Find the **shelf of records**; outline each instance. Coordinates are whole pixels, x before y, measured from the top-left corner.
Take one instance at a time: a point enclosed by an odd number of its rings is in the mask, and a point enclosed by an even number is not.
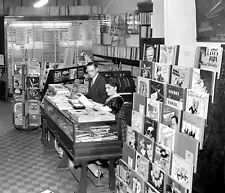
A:
[[[111,57],[124,59],[133,60],[138,60],[140,59],[139,54],[139,47],[128,47],[118,46],[100,45],[93,45],[93,49],[92,52],[97,55],[99,55]]]
[[[85,108],[83,104],[87,105],[87,101],[83,102],[86,100],[84,95],[76,99],[68,99],[71,97],[67,97],[66,92],[63,94],[58,94],[54,96],[44,96],[44,115],[45,119],[50,119],[70,140],[75,143],[86,142],[95,142],[118,141],[118,137],[116,126],[115,116],[110,113],[100,111],[96,111],[91,108],[87,107]],[[56,128],[52,128],[53,130]]]
[[[98,15],[102,14],[102,6],[100,5],[94,5],[90,6],[50,6],[44,7],[41,9],[37,9],[32,7],[20,6],[14,7],[10,6],[7,11],[9,16],[22,16],[20,15],[27,16],[79,16],[94,15]]]
[[[21,129],[27,129],[39,127],[41,125],[40,106],[40,63],[36,61],[30,61],[27,63],[17,63],[14,65],[13,76],[12,78],[13,82],[13,122],[15,127]]]

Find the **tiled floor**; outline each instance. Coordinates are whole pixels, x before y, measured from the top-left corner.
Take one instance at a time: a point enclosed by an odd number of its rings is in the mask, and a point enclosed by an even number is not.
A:
[[[45,149],[40,139],[41,135],[41,129],[33,131],[25,132],[26,131],[21,132],[14,128],[12,121],[12,105],[3,101],[0,101],[0,193],[40,193],[45,190],[49,189],[55,193],[73,193],[76,188],[78,183],[72,175],[68,170],[60,171],[57,170],[57,167],[60,161],[60,159],[54,151],[50,153],[45,151]],[[101,188],[100,190],[92,185],[89,180],[88,192],[109,192],[107,185]]]

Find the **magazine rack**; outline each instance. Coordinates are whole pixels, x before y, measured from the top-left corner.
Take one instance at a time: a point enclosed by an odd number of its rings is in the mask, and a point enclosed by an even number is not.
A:
[[[59,110],[49,97],[45,96],[44,99],[44,107],[43,111],[44,119],[44,123],[42,135],[42,140],[47,141],[46,149],[54,149],[54,138],[60,143],[64,151],[62,159],[59,168],[63,169],[69,167],[68,162],[69,158],[72,160],[75,166],[81,166],[81,176],[77,193],[87,193],[87,169],[88,163],[100,159],[109,160],[109,185],[111,190],[115,190],[115,177],[114,164],[115,160],[122,157],[122,145],[121,134],[117,130],[117,135],[111,132],[112,125],[117,124],[115,120],[104,121],[100,121],[94,122],[95,121],[84,122],[80,123],[71,117],[69,111],[63,111]],[[96,138],[88,139],[84,136],[89,134],[92,133],[92,136],[96,136]],[[111,138],[108,136],[112,136]]]

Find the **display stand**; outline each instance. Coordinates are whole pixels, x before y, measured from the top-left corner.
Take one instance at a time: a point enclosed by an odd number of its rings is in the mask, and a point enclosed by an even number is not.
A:
[[[14,66],[14,70],[12,79],[13,81],[13,122],[16,129],[25,130],[29,130],[36,129],[41,125],[40,104],[40,65],[38,62],[30,60],[29,62],[23,63],[16,63]]]
[[[109,187],[111,191],[115,190],[115,177],[114,164],[116,160],[122,157],[122,141],[120,138],[121,134],[117,133],[118,138],[115,138],[104,140],[104,136],[101,141],[91,141],[81,142],[77,141],[78,139],[77,130],[85,130],[85,128],[89,128],[94,126],[97,130],[107,126],[111,127],[112,125],[116,124],[115,120],[93,121],[81,122],[74,120],[67,111],[60,111],[51,101],[48,97],[44,97],[44,106],[43,113],[45,125],[43,134],[49,131],[49,135],[51,135],[50,140],[46,139],[44,140],[49,142],[47,147],[52,147],[54,137],[60,143],[64,151],[62,159],[60,164],[59,169],[69,168],[69,158],[73,161],[75,167],[81,167],[81,175],[79,181],[78,193],[87,193],[87,174],[88,164],[96,160],[100,159],[109,160]],[[76,177],[76,172],[72,167],[71,171]],[[45,135],[41,136],[44,137]]]

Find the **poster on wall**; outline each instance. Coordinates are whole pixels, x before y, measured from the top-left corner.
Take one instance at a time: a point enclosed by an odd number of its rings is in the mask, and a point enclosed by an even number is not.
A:
[[[209,0],[195,0],[196,6],[196,15],[197,41],[200,42],[224,42],[225,40],[225,21],[224,23],[225,17],[225,13],[224,0],[213,0],[215,1]]]

